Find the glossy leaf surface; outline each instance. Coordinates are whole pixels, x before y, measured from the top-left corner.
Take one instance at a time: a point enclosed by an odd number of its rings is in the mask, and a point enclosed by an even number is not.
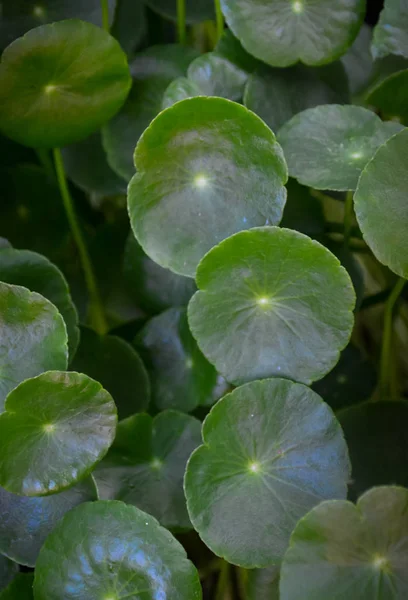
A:
[[[408,6],[404,0],[385,0],[383,9],[380,15],[379,21],[374,29],[372,47],[372,53],[375,59],[381,58],[390,54],[403,56],[408,59]]]

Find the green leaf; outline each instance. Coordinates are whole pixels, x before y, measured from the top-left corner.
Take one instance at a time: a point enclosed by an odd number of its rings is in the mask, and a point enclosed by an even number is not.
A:
[[[122,48],[128,56],[132,56],[136,48],[140,45],[147,33],[147,25],[145,13],[145,6],[143,0],[118,0],[115,15],[115,19],[111,29],[111,33],[119,42]]]
[[[279,600],[279,567],[274,566],[263,569],[253,569],[247,572],[247,580],[245,585],[246,595],[247,593],[246,600]]]
[[[65,147],[62,152],[65,170],[68,177],[79,187],[86,192],[90,193],[95,200],[97,201],[104,197],[109,196],[122,195],[126,194],[126,185],[122,178],[117,175],[109,166],[102,144],[100,132],[96,132],[84,140]]]
[[[33,600],[33,587],[34,575],[31,573],[18,573],[17,575],[6,589],[0,595],[0,600]]]
[[[49,371],[22,383],[8,395],[5,406],[6,411],[0,415],[0,485],[10,492],[30,496],[40,496],[57,493],[69,487],[90,473],[94,466],[106,453],[114,438],[117,419],[116,407],[109,393],[97,382],[82,374],[53,371]]]
[[[323,234],[325,230],[325,219],[322,205],[320,201],[312,195],[307,187],[302,186],[295,180],[290,178],[287,184],[287,191],[288,195],[282,220],[280,226],[289,228],[313,237]]]
[[[233,391],[215,405],[203,423],[203,445],[194,451],[188,463],[185,480],[185,490],[189,514],[194,527],[211,550],[231,563],[249,568],[266,566],[278,563],[282,558],[288,544],[290,534],[299,518],[323,499],[346,497],[349,463],[347,449],[340,426],[329,407],[308,387],[283,379],[252,382]]]
[[[376,371],[371,361],[367,359],[357,347],[349,344],[342,353],[339,361],[332,371],[321,380],[313,384],[313,390],[317,392],[329,405],[334,410],[338,410],[361,402],[369,398],[373,392],[375,388],[377,380]]]
[[[185,0],[186,10],[186,23],[191,24],[214,19],[214,4],[213,0]],[[156,12],[166,18],[177,22],[177,3],[173,0],[145,0],[146,4]]]
[[[247,107],[259,115],[273,131],[277,132],[286,122],[299,112],[322,104],[339,103],[347,103],[349,99],[347,77],[343,65],[338,61],[327,66],[313,68],[299,65],[286,69],[273,68],[262,64],[250,77],[245,89],[244,102]]]
[[[374,66],[372,57],[370,51],[370,47],[372,36],[372,29],[368,24],[363,24],[358,35],[346,54],[341,57],[341,62],[343,63],[348,79],[350,91],[353,96],[362,92],[368,85],[372,79]]]
[[[132,227],[136,237],[148,255],[159,264],[183,275],[194,276],[198,262],[211,247],[238,231],[259,225],[280,223],[286,196],[287,169],[281,148],[269,128],[255,115],[242,106],[224,99],[199,97],[185,100],[162,112],[141,137],[135,152],[135,164],[138,171],[129,185],[128,196],[129,211]]]
[[[97,496],[96,488],[93,479],[89,477],[68,490],[61,493],[45,497],[33,498],[12,494],[0,487],[0,512],[2,516],[0,523],[0,551],[20,564],[34,567],[39,551],[46,538],[65,513],[85,501],[96,500]]]
[[[53,304],[37,293],[31,292],[23,287],[0,283],[0,303],[1,325],[0,354],[0,413],[4,408],[4,402],[8,393],[22,381],[51,369],[66,369],[68,359],[67,334],[63,319]]]
[[[12,247],[10,243],[6,238],[0,237],[0,250],[8,249]]]
[[[18,572],[18,565],[6,557],[0,554],[0,594],[9,584]]]
[[[275,227],[265,227],[239,233],[226,240],[211,250],[200,263],[197,272],[197,283],[199,290],[193,297],[188,307],[190,328],[205,356],[227,380],[238,385],[250,380],[276,376],[282,376],[307,384],[321,378],[334,367],[338,360],[340,351],[346,346],[352,331],[355,296],[349,276],[336,258],[323,246],[300,233]]]
[[[108,158],[108,162],[115,171],[128,182],[134,174],[133,154],[138,140],[144,131],[161,110],[163,95],[167,87],[175,78],[185,75],[189,64],[198,55],[195,50],[174,44],[154,46],[138,54],[130,65],[133,84],[128,98],[121,111],[103,128],[103,142]]]
[[[298,523],[292,535],[290,547],[285,556],[281,573],[280,600],[317,600],[357,598],[361,600],[395,600],[405,598],[408,593],[408,582],[406,566],[408,559],[406,541],[408,533],[408,490],[397,487],[379,487],[371,490],[361,497],[356,506],[347,501],[327,501],[316,507]]]
[[[373,156],[380,145],[402,128],[399,124],[390,122],[385,123],[373,112],[358,106],[325,105],[305,110],[292,118],[280,131],[278,138],[282,146],[289,169],[289,174],[303,184],[317,189],[342,191],[355,189],[362,170]]]
[[[188,69],[188,77],[201,91],[201,95],[223,97],[237,102],[242,100],[245,85],[248,79],[248,72],[231,62],[226,58],[214,52],[209,52],[195,59],[190,65]]]
[[[364,272],[360,263],[354,254],[343,243],[334,240],[328,236],[326,236],[323,243],[339,260],[348,273],[353,284],[356,296],[355,312],[358,311],[362,302],[365,292]]]
[[[406,234],[408,225],[408,206],[406,200],[406,188],[408,184],[408,175],[405,158],[408,150],[408,130],[406,129],[391,138],[388,142],[381,147],[371,161],[362,172],[354,198],[356,216],[365,240],[378,260],[400,276],[408,278],[408,239]]]
[[[185,306],[196,290],[195,282],[190,278],[181,276],[161,267],[147,256],[131,233],[128,238],[126,245],[124,257],[124,275],[128,290],[137,303],[148,313],[157,313],[173,306]]]
[[[178,77],[169,84],[163,95],[162,104],[162,108],[165,109],[174,105],[175,103],[186,99],[203,95],[198,85],[186,77]]]
[[[247,52],[242,46],[240,42],[233,34],[230,29],[224,29],[222,36],[218,41],[214,49],[217,54],[222,56],[241,69],[248,73],[252,73],[260,63],[256,58]]]
[[[199,404],[206,404],[213,399],[214,390],[217,384],[217,374],[214,368],[201,353],[188,327],[186,310],[182,308],[172,308],[151,319],[137,336],[135,342],[143,357],[149,373],[152,387],[152,400],[156,408],[160,410],[172,408],[185,412],[193,411]]]
[[[340,411],[338,417],[343,429],[348,446],[352,465],[352,480],[350,486],[350,493],[353,499],[370,488],[376,485],[394,484],[408,486],[408,475],[406,467],[408,460],[408,433],[405,425],[408,418],[408,403],[404,401],[398,402],[383,401],[363,404]],[[359,372],[358,377],[364,377],[364,372]]]
[[[377,108],[383,115],[392,118],[398,117],[404,124],[408,124],[408,69],[406,69],[392,74],[378,82],[370,91],[366,99],[366,103]]]
[[[81,343],[71,366],[72,370],[84,373],[101,383],[104,388],[111,394],[117,407],[119,419],[127,417],[135,413],[144,411],[148,407],[150,396],[150,386],[148,376],[142,361],[133,347],[124,340],[118,337],[109,335],[105,336],[100,336],[90,329],[82,327],[81,334]]]
[[[228,25],[247,51],[257,58],[273,66],[286,67],[300,61],[308,65],[319,65],[329,63],[342,55],[353,42],[359,30],[365,14],[365,0],[317,0],[311,3],[307,0],[290,1],[282,0],[275,1],[265,0],[221,0],[221,5]]]
[[[371,49],[374,59],[381,58],[390,54],[403,56],[408,59],[408,7],[404,0],[385,0],[383,10],[381,11],[379,20],[374,29]]]
[[[152,517],[136,508],[117,501],[101,501],[93,503],[86,503],[69,512],[46,540],[37,562],[34,586],[36,600],[48,600],[52,598],[99,600],[112,600],[122,598],[139,598],[145,600],[201,600],[202,596],[198,574],[192,563],[187,559],[186,552],[176,539]]]
[[[187,461],[193,450],[198,447],[201,441],[201,423],[193,417],[174,411],[166,411],[153,418],[148,415],[136,415],[120,423],[114,443],[108,454],[97,468],[95,475],[101,499],[120,500],[133,505],[151,514],[164,526],[170,529],[190,529],[191,525],[187,511],[183,488],[183,479]]]
[[[78,314],[72,301],[67,283],[61,271],[44,256],[27,250],[18,250],[10,248],[2,251],[0,255],[0,281],[5,283],[23,286],[42,295],[56,306],[64,320],[67,328],[68,336],[69,353],[71,360],[76,351],[79,341]]]
[[[35,28],[17,40],[4,51],[0,65],[0,130],[11,138],[25,145],[35,147],[58,147],[83,139],[96,130],[116,113],[125,101],[131,82],[126,57],[116,40],[99,27],[79,20],[66,20]]]

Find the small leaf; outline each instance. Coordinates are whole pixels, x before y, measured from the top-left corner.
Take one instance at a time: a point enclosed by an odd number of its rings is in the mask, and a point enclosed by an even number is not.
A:
[[[373,31],[372,53],[375,60],[391,54],[404,56],[403,57],[408,58],[408,7],[404,0],[385,0],[383,10],[381,11],[379,20]]]
[[[369,491],[359,499],[356,506],[346,501],[327,501],[314,508],[298,523],[291,537],[290,547],[285,556],[281,572],[280,595],[281,600],[317,600],[357,598],[361,600],[385,599],[395,600],[407,597],[408,591],[407,565],[408,558],[406,540],[408,533],[408,490],[397,487],[378,487]]]
[[[361,107],[353,106],[325,105],[306,110],[293,117],[280,131],[278,137],[288,163],[289,174],[303,184],[317,189],[343,191],[355,189],[362,170],[382,144],[403,127],[397,123],[384,122],[372,112]]]
[[[18,565],[12,561],[8,558],[0,554],[0,595],[4,588],[6,588],[18,572]]]
[[[141,137],[135,152],[135,164],[138,171],[129,185],[128,200],[131,223],[136,237],[148,255],[159,264],[183,275],[194,276],[198,262],[210,248],[235,232],[259,225],[276,224],[280,221],[286,197],[287,170],[282,151],[272,132],[258,117],[240,105],[224,99],[199,97],[182,101],[161,113]]]
[[[109,335],[105,336],[100,336],[88,328],[81,328],[81,343],[70,369],[86,374],[101,383],[104,388],[112,395],[118,410],[119,420],[136,413],[144,411],[148,407],[150,396],[150,386],[148,376],[142,361],[133,347],[124,340],[118,337]]]
[[[95,465],[106,453],[114,438],[117,418],[116,408],[110,395],[97,382],[82,374],[50,371],[22,383],[8,395],[5,406],[6,411],[0,415],[0,485],[10,492],[28,496],[40,496],[57,493],[71,486],[91,472]]]
[[[214,19],[214,5],[213,0],[185,0],[186,10],[186,22],[189,24],[201,22]],[[173,0],[145,0],[147,5],[160,15],[170,20],[177,21],[177,3]]]
[[[21,573],[20,571],[6,589],[0,594],[0,600],[34,600],[33,591],[33,587],[34,575],[31,573]]]
[[[0,523],[0,551],[20,564],[34,567],[39,551],[46,538],[65,513],[85,501],[96,500],[97,496],[96,488],[93,479],[89,477],[68,490],[51,496],[34,498],[12,494],[0,487],[0,512],[2,516]]]
[[[67,327],[70,359],[75,354],[79,341],[78,315],[70,294],[67,282],[61,271],[44,256],[27,250],[18,250],[10,248],[1,252],[0,257],[0,281],[5,283],[23,286],[40,294],[54,304],[61,314]]]
[[[353,42],[359,30],[365,14],[365,0],[318,0],[311,3],[307,0],[271,2],[270,0],[221,0],[221,5],[228,25],[247,51],[257,58],[273,66],[286,67],[300,61],[308,65],[319,65],[329,63],[342,55]]]
[[[162,108],[165,109],[174,105],[175,103],[186,99],[203,95],[198,85],[186,77],[178,77],[169,84],[163,95],[162,104]]]
[[[285,377],[308,384],[322,377],[333,368],[350,337],[353,324],[352,313],[355,297],[350,278],[337,259],[323,246],[300,233],[275,227],[265,227],[239,233],[226,240],[211,250],[200,263],[197,272],[197,283],[199,290],[191,299],[188,310],[190,328],[205,356],[227,380],[238,385],[250,380],[277,376]]]
[[[153,318],[146,324],[135,340],[136,345],[145,361],[150,375],[152,390],[152,400],[156,408],[160,410],[172,408],[185,412],[193,411],[199,404],[213,403],[213,394],[217,384],[217,374],[214,368],[201,353],[188,327],[186,310],[181,308],[172,308]]]
[[[299,65],[286,69],[273,68],[265,65],[260,66],[249,78],[245,91],[244,100],[245,105],[261,117],[274,132],[278,132],[281,127],[296,114],[302,111],[322,104],[339,103],[347,103],[349,98],[347,77],[342,64],[338,61],[326,66],[313,68]]]
[[[211,550],[231,563],[249,568],[266,566],[278,563],[282,558],[288,544],[291,531],[299,518],[323,499],[346,497],[349,463],[347,449],[340,426],[329,407],[313,392],[305,386],[281,379],[252,382],[233,391],[218,402],[210,412],[203,424],[203,445],[194,451],[188,463],[185,480],[185,490],[189,514],[194,527]]]
[[[201,95],[223,97],[235,101],[241,101],[243,94],[245,85],[248,79],[248,73],[224,57],[215,52],[211,52],[202,55],[194,60],[190,65],[188,69],[188,77],[192,82],[196,84],[201,91]]]
[[[48,600],[52,598],[99,600],[122,598],[142,598],[146,600],[201,600],[202,596],[198,574],[179,542],[152,517],[136,508],[117,501],[99,501],[92,503],[86,503],[69,512],[48,537],[40,553],[35,572],[34,592],[36,600]]]
[[[94,474],[96,479],[101,499],[120,500],[149,512],[164,526],[170,529],[190,529],[191,525],[187,511],[183,488],[183,479],[187,461],[192,452],[201,443],[201,423],[193,417],[173,411],[166,411],[153,418],[148,415],[136,415],[120,423],[114,443],[104,460],[98,466]]]
[[[126,57],[116,40],[99,27],[79,20],[68,20],[37,27],[18,39],[4,51],[0,65],[0,130],[11,138],[25,145],[35,147],[58,147],[83,139],[96,130],[116,113],[125,101],[131,82]]]
[[[381,146],[375,156],[362,172],[354,198],[356,216],[365,240],[378,260],[402,277],[408,278],[408,238],[406,234],[408,225],[408,207],[406,199],[406,190],[408,183],[408,172],[406,166],[406,154],[408,150],[408,130],[404,129]]]
[[[31,292],[23,287],[0,283],[0,303],[1,325],[0,350],[0,413],[4,408],[4,402],[8,393],[24,380],[51,369],[63,369],[67,367],[68,356],[67,339],[67,332],[63,319],[53,304],[37,293]]]

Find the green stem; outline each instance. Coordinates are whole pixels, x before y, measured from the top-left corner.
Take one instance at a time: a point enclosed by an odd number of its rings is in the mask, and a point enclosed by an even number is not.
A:
[[[353,217],[353,192],[348,190],[346,197],[344,209],[344,238],[343,242],[345,247],[347,247],[351,236]]]
[[[108,0],[101,0],[102,20],[102,28],[109,33],[110,29],[109,8],[109,4]]]
[[[386,400],[388,395],[391,393],[392,365],[392,345],[393,319],[394,307],[404,287],[406,280],[399,278],[385,305],[383,338],[382,343],[380,369],[380,382],[379,387],[382,400]]]
[[[216,25],[217,37],[217,41],[220,39],[223,33],[224,29],[224,18],[221,9],[220,0],[214,0],[215,13],[216,17]]]
[[[83,238],[73,203],[68,187],[62,158],[61,153],[59,148],[54,148],[53,153],[56,172],[59,187],[67,217],[79,254],[90,299],[90,319],[93,326],[100,335],[104,334],[107,330],[107,326],[100,296],[97,284],[89,254]]]
[[[228,589],[229,583],[230,564],[224,560],[221,566],[217,586],[215,597],[215,600],[225,600],[226,593]]]
[[[186,25],[186,0],[177,0],[177,24],[178,42],[183,45],[185,45],[187,36]]]

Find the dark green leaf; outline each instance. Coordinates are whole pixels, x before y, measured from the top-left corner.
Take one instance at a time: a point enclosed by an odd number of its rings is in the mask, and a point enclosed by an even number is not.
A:
[[[33,585],[34,577],[32,573],[19,573],[14,579],[11,583],[0,595],[0,600],[33,600]]]
[[[147,27],[144,4],[142,0],[118,0],[113,26],[110,33],[118,40],[122,48],[128,56],[131,56],[137,47],[142,41],[146,34]]]
[[[246,600],[279,600],[279,567],[274,566],[263,569],[254,569],[247,572],[247,579],[245,587],[247,595]]]
[[[4,588],[8,586],[12,579],[14,578],[18,571],[18,565],[6,557],[0,554],[0,595]]]
[[[381,58],[390,54],[403,56],[408,59],[408,6],[404,0],[385,0],[383,9],[380,15],[379,21],[373,31],[372,54],[375,59]]]
[[[4,51],[0,65],[0,130],[11,138],[25,145],[35,147],[53,147],[62,146],[83,139],[96,130],[116,113],[125,101],[131,82],[126,57],[116,40],[100,28],[84,21],[66,20],[35,28],[17,40]]]
[[[71,486],[89,473],[95,465],[106,453],[114,438],[117,419],[116,407],[109,393],[97,382],[82,374],[50,371],[22,383],[8,395],[5,406],[5,412],[0,415],[0,485],[10,492],[30,496],[40,496],[57,493]]]
[[[216,45],[214,50],[220,55],[224,57],[241,69],[249,73],[253,72],[260,63],[257,59],[256,59],[243,48],[240,42],[233,34],[230,29],[224,29],[223,33]]]
[[[136,508],[117,501],[101,501],[93,503],[86,503],[69,512],[57,526],[45,542],[37,562],[34,587],[36,600],[64,599],[111,600],[118,598],[139,598],[145,600],[201,600],[202,596],[198,574],[193,564],[189,561],[183,548],[168,531],[161,527],[154,518]]]
[[[333,368],[349,339],[353,324],[352,311],[356,300],[349,276],[336,258],[323,246],[300,233],[275,227],[265,227],[239,233],[226,240],[211,250],[200,263],[197,272],[197,283],[199,290],[189,303],[189,322],[191,330],[205,356],[228,381],[238,384],[255,379],[277,376],[282,376],[307,384],[322,377]]]
[[[366,99],[366,103],[375,107],[383,114],[390,118],[400,118],[404,124],[408,124],[408,69],[406,69],[392,74],[381,80],[371,89]]]
[[[363,24],[356,39],[345,55],[340,58],[343,64],[349,81],[350,91],[353,96],[362,92],[369,84],[373,75],[373,60],[370,51],[370,47],[372,36],[372,29],[367,24]]]
[[[203,426],[203,445],[193,452],[187,466],[185,485],[188,511],[194,527],[213,552],[234,564],[251,568],[276,564],[281,560],[288,544],[290,534],[299,518],[323,499],[346,497],[349,463],[346,445],[340,426],[329,407],[313,392],[305,386],[281,379],[252,382],[233,391],[218,402],[207,416]]]
[[[107,456],[97,468],[95,475],[101,499],[120,500],[133,505],[153,515],[164,526],[171,529],[191,529],[183,489],[183,479],[187,461],[191,453],[201,443],[201,423],[193,417],[173,411],[164,411],[154,418],[147,415],[136,415],[120,423],[114,443]]]
[[[129,212],[134,233],[148,255],[159,264],[183,275],[194,276],[198,262],[211,247],[237,231],[259,225],[280,223],[286,195],[287,170],[282,151],[270,129],[255,115],[242,106],[224,99],[199,97],[182,101],[161,113],[141,137],[135,152],[135,164],[138,171],[130,183],[128,194]]]
[[[309,189],[301,185],[294,179],[289,179],[287,186],[287,191],[288,195],[282,220],[280,226],[292,229],[313,237],[320,235],[325,231],[325,221],[323,209],[321,202],[311,194]]]

